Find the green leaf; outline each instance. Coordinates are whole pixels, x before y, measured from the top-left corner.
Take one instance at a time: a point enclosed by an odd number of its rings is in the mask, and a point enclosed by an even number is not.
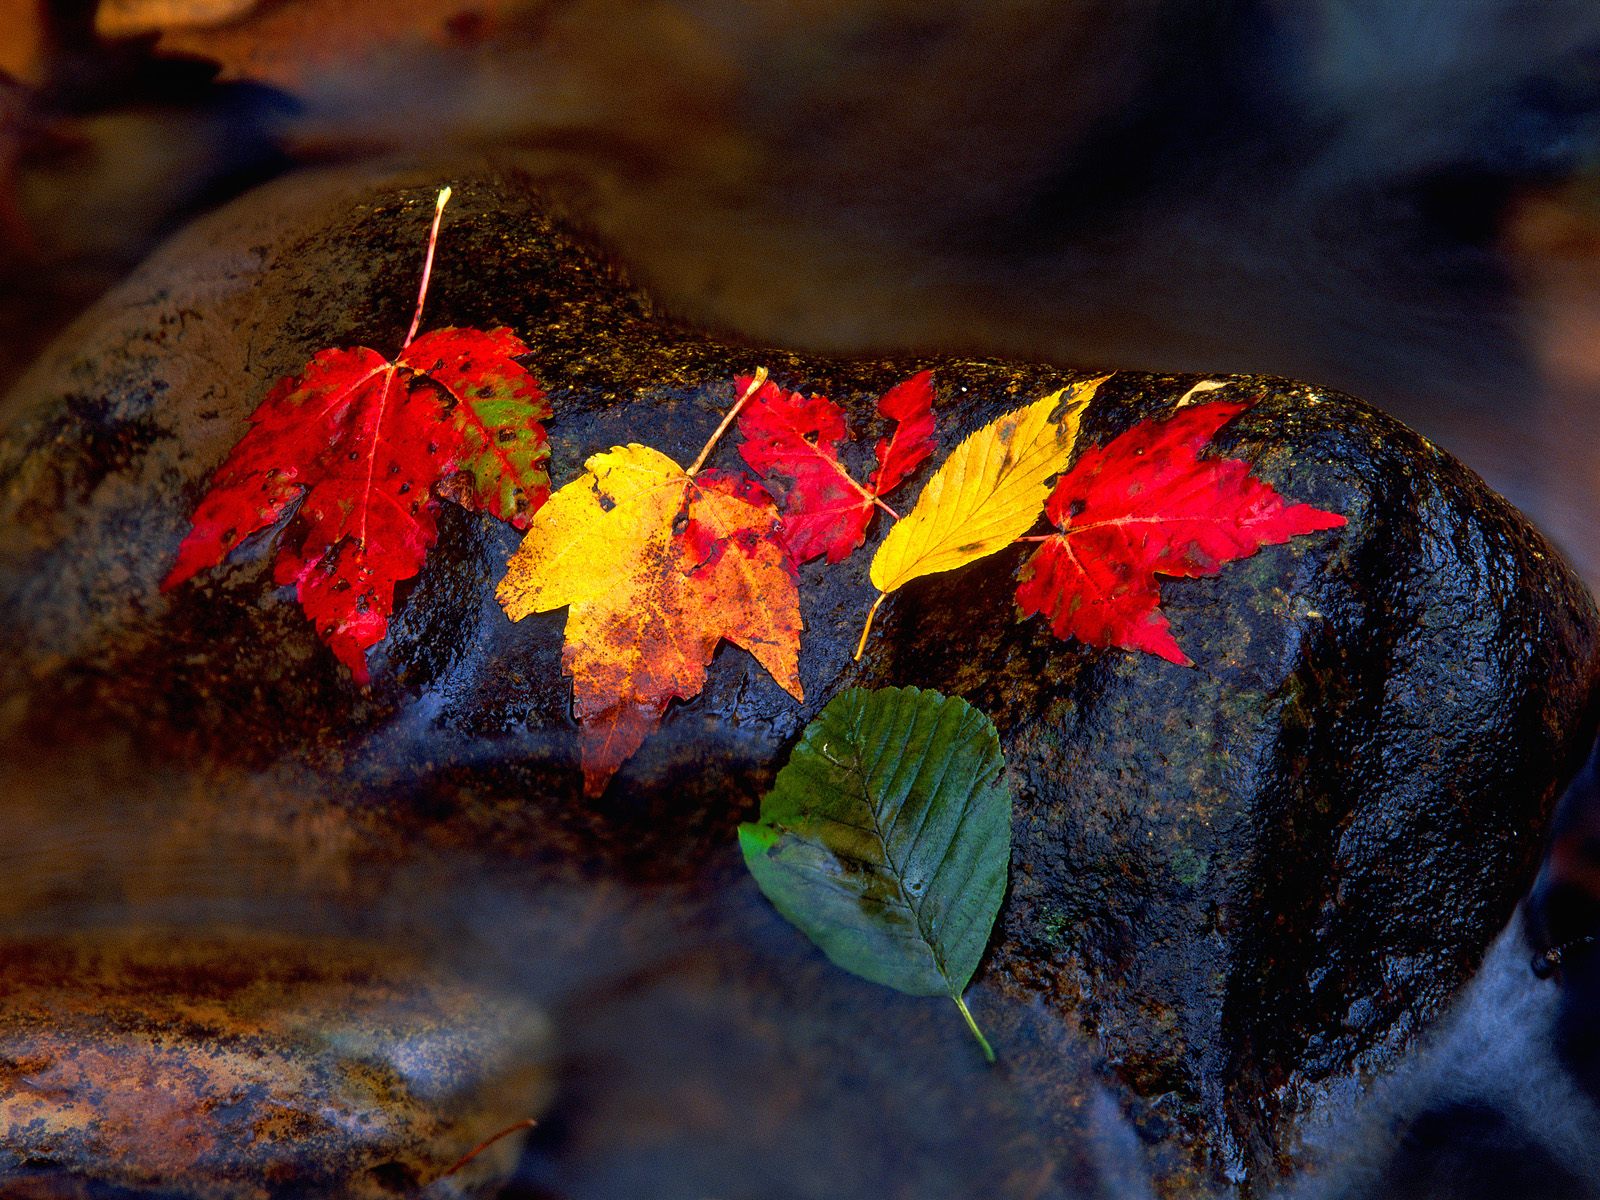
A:
[[[762,805],[759,821],[740,826],[739,836],[746,862],[764,894],[836,964],[863,977],[914,995],[948,995],[954,1000],[991,1062],[994,1056],[961,998],[987,944],[1005,890],[1009,864],[1012,803],[996,730],[988,718],[963,700],[916,688],[845,691],[813,720]]]

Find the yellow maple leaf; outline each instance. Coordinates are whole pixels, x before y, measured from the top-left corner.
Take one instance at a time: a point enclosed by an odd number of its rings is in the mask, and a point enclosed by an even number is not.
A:
[[[804,699],[797,668],[800,622],[796,577],[778,534],[779,514],[767,493],[749,481],[711,471],[697,477],[655,449],[631,443],[590,457],[581,476],[557,491],[535,516],[496,593],[511,619],[568,606],[562,662],[574,685],[574,712],[580,724],[586,795],[595,795],[659,723],[669,700],[699,694],[716,644],[724,638],[750,652],[796,699]]]
[[[1010,545],[1036,522],[1048,496],[1050,479],[1066,468],[1074,450],[1082,412],[1108,375],[1063,388],[1032,404],[1007,413],[971,434],[947,457],[921,492],[911,512],[893,526],[875,554],[870,570],[871,582],[879,589],[856,650],[857,659],[863,651],[875,613],[887,595],[915,578],[964,566]]]

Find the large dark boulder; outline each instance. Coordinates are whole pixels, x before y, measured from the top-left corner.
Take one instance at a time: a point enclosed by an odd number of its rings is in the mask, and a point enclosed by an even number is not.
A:
[[[129,850],[51,864],[45,833],[0,915],[15,924],[65,903],[140,907],[177,827],[203,826],[260,921],[282,924],[282,912],[371,913],[453,951],[469,945],[554,1013],[556,1039],[592,1066],[620,1041],[642,1047],[616,1072],[573,1075],[527,1168],[557,1194],[580,1197],[646,1178],[659,1195],[969,1195],[975,1177],[1003,1196],[1118,1194],[1118,1171],[1150,1172],[1175,1196],[1268,1182],[1297,1163],[1300,1133],[1396,1060],[1470,973],[1532,876],[1552,799],[1592,734],[1600,629],[1590,596],[1542,537],[1457,461],[1359,400],[1279,378],[1231,376],[1217,396],[1256,402],[1216,440],[1290,497],[1347,515],[1349,527],[1270,548],[1207,579],[1165,583],[1163,605],[1195,667],[1053,639],[1039,622],[1011,619],[1016,551],[910,585],[886,604],[863,662],[850,657],[871,593],[866,567],[883,527],[845,564],[802,570],[802,707],[739,650],[721,649],[702,697],[677,706],[599,801],[582,800],[558,612],[511,625],[493,599],[515,531],[445,504],[439,542],[358,687],[271,578],[268,540],[168,596],[157,591],[205,482],[270,384],[328,344],[395,348],[410,318],[422,238],[437,186],[454,184],[427,323],[513,326],[554,400],[552,477],[561,484],[597,449],[640,440],[688,462],[733,399],[732,377],[765,363],[780,381],[840,399],[863,431],[875,396],[916,368],[935,368],[945,441],[1084,373],[998,360],[821,359],[743,344],[674,323],[514,171],[407,171],[379,180],[349,172],[284,180],[196,224],[72,329],[6,400],[0,463],[0,669],[10,806],[21,829],[50,831],[88,808]],[[804,723],[842,687],[893,684],[959,693],[989,713],[1001,732],[1017,795],[1011,891],[971,998],[1003,1061],[986,1073],[949,1013],[828,970],[745,879],[733,838]],[[1098,442],[1169,407],[1197,379],[1119,372],[1087,411],[1083,436]],[[209,875],[189,922],[238,900]],[[663,1098],[643,1115],[629,1103],[654,1087]],[[1116,1108],[1142,1141],[1118,1140]]]

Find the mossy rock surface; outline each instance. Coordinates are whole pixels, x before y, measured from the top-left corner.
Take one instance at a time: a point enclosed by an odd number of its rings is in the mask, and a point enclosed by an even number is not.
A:
[[[6,940],[0,946],[6,969],[6,1003],[0,1014],[0,1174],[7,1197],[165,1197],[178,1185],[188,1194],[243,1200],[311,1193],[371,1200],[409,1193],[447,1200],[493,1195],[511,1174],[515,1142],[446,1174],[469,1149],[504,1125],[506,1111],[538,1112],[549,1094],[547,1020],[515,997],[486,993],[404,956],[339,939],[290,939],[232,931],[201,937],[122,931],[110,934]]]
[[[703,695],[677,705],[598,802],[582,800],[569,686],[560,672],[562,612],[510,624],[492,597],[516,532],[443,503],[440,542],[400,605],[365,690],[335,661],[270,572],[270,535],[168,596],[157,591],[205,484],[271,383],[328,345],[395,349],[409,321],[422,242],[438,185],[454,184],[425,327],[510,325],[553,400],[551,475],[559,487],[598,449],[638,440],[688,463],[733,400],[733,377],[764,364],[781,383],[838,399],[864,436],[878,395],[917,369],[934,369],[943,443],[1089,372],[992,359],[814,358],[689,328],[664,314],[519,174],[483,169],[305,176],[275,184],[198,223],[81,320],[17,387],[0,411],[0,644],[7,754],[29,777],[4,803],[47,826],[84,793],[81,762],[119,736],[108,794],[139,792],[154,821],[236,821],[242,787],[271,833],[218,841],[243,864],[263,837],[291,857],[333,853],[341,865],[255,889],[264,911],[283,897],[359,907],[424,853],[441,877],[479,871],[524,909],[543,887],[620,887],[640,915],[669,896],[695,919],[765,941],[759,952],[707,933],[691,976],[715,991],[783,996],[786,971],[815,990],[780,1011],[830,1013],[829,1037],[773,1033],[805,1066],[873,1062],[950,1081],[940,1122],[990,1140],[975,1160],[1006,1166],[1006,1137],[1052,1168],[989,1176],[1006,1196],[1114,1194],[1103,1158],[1078,1170],[1105,1097],[1138,1134],[1136,1160],[1172,1196],[1263,1186],[1297,1164],[1303,1124],[1334,1112],[1398,1057],[1462,984],[1530,881],[1552,800],[1592,737],[1600,619],[1576,575],[1517,512],[1447,454],[1359,400],[1276,377],[1230,376],[1208,397],[1252,402],[1215,440],[1289,497],[1346,515],[1349,526],[1266,549],[1208,579],[1165,581],[1162,605],[1194,667],[1053,638],[1039,620],[1016,622],[1011,596],[1020,550],[911,584],[885,604],[863,661],[850,658],[872,591],[866,569],[885,524],[845,563],[801,570],[803,706],[733,646],[720,648]],[[816,969],[816,954],[770,914],[740,868],[734,838],[805,723],[841,688],[895,684],[964,695],[999,727],[1017,797],[1011,887],[972,997],[1006,1065],[979,1085],[948,1015]],[[1087,410],[1082,436],[1098,443],[1170,407],[1198,378],[1118,371]],[[535,1147],[545,1177],[584,1197],[581,1156],[572,1140]],[[534,920],[507,920],[495,943],[524,965],[554,952]],[[875,1171],[841,1162],[792,1194],[851,1196]],[[883,1136],[862,1139],[857,1155],[911,1162],[888,1099]],[[757,1163],[710,1176],[725,1192],[762,1185]],[[636,961],[637,942],[599,938],[584,953]],[[778,1088],[792,1116],[829,1099],[825,1082],[804,1095]],[[663,1196],[711,1194],[689,1175],[656,1179]],[[44,906],[63,886],[40,878],[20,890]],[[919,1196],[956,1184],[919,1166]],[[151,778],[199,781],[149,794]],[[926,1056],[947,1033],[956,1057]],[[737,466],[731,440],[711,460]]]

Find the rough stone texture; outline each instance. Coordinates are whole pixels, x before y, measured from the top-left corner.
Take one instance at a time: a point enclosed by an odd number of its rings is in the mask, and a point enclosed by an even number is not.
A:
[[[13,941],[0,945],[5,968],[5,1007],[0,1013],[0,1178],[9,1197],[163,1195],[178,1181],[188,1193],[249,1200],[314,1193],[367,1200],[424,1193],[439,1198],[487,1194],[510,1173],[512,1142],[447,1177],[443,1174],[471,1148],[549,1093],[541,1063],[548,1022],[528,1006],[439,978],[400,957],[336,941],[302,942],[245,935],[197,940],[148,935]]]
[[[714,1120],[686,1101],[640,1119],[616,1094],[566,1110],[564,1133],[535,1138],[528,1169],[567,1196],[607,1195],[600,1178],[650,1178],[661,1196],[774,1192],[780,1162],[825,1161],[784,1195],[861,1195],[962,1193],[963,1171],[984,1165],[1004,1196],[1116,1195],[1098,1105],[1111,1094],[1142,1141],[1136,1158],[1172,1196],[1259,1186],[1295,1165],[1301,1130],[1393,1062],[1466,977],[1530,879],[1552,798],[1592,734],[1599,622],[1587,592],[1538,534],[1451,457],[1358,400],[1278,378],[1233,376],[1216,397],[1258,401],[1217,439],[1290,497],[1348,515],[1350,527],[1270,549],[1209,579],[1164,584],[1165,609],[1196,668],[1054,640],[1039,622],[1015,623],[1009,594],[1017,552],[908,586],[883,608],[865,661],[849,658],[872,592],[866,570],[883,525],[847,563],[802,571],[804,707],[795,705],[746,655],[724,646],[702,697],[676,707],[599,802],[581,801],[568,685],[559,672],[561,613],[509,624],[491,597],[515,532],[445,505],[439,546],[401,606],[365,691],[337,664],[269,573],[266,538],[167,598],[156,591],[206,480],[271,382],[326,344],[397,345],[409,319],[422,237],[438,184],[454,184],[427,325],[508,323],[534,348],[529,363],[554,399],[552,478],[564,483],[597,448],[638,439],[688,462],[732,399],[732,377],[765,363],[779,381],[836,397],[865,431],[873,398],[916,368],[935,368],[944,442],[1083,373],[995,360],[819,359],[712,337],[667,320],[515,173],[426,170],[379,180],[335,173],[280,182],[196,225],[73,328],[6,401],[0,463],[0,653],[8,759],[31,767],[5,804],[49,826],[87,787],[72,760],[108,755],[107,776],[158,819],[133,835],[167,855],[195,819],[229,829],[219,844],[261,909],[325,902],[356,909],[382,892],[414,921],[438,920],[433,894],[394,888],[424,853],[423,878],[470,907],[463,871],[494,876],[494,948],[542,1001],[557,991],[556,1039],[645,1038],[636,1087],[684,1078],[661,1067],[676,1052],[704,1066],[700,1097],[740,1096]],[[989,713],[1002,733],[1018,802],[1011,892],[971,1001],[1002,1054],[1002,1071],[979,1077],[948,1015],[823,970],[740,874],[733,837],[802,725],[841,687],[892,683],[959,693]],[[1102,388],[1083,428],[1097,442],[1165,409],[1197,379],[1121,372]],[[761,954],[710,933],[665,968],[636,923],[671,896],[685,915],[761,938]],[[34,865],[27,895],[147,904],[161,889],[122,863],[107,882],[84,865],[66,881]],[[885,1090],[880,1122],[839,1161],[802,1138],[839,1132],[820,1113],[859,1086]],[[628,1017],[549,980],[610,955]],[[764,1093],[734,1060],[715,1068],[694,1057],[742,1040],[775,1054]],[[602,897],[555,921],[541,905],[540,881]],[[330,859],[296,880],[261,869],[262,846],[291,861]],[[681,986],[738,1031],[682,1022]],[[933,1098],[951,1142],[930,1144],[911,1094]],[[770,1156],[746,1155],[737,1140],[748,1124],[769,1132]],[[641,1127],[661,1139],[662,1159],[640,1158]]]

